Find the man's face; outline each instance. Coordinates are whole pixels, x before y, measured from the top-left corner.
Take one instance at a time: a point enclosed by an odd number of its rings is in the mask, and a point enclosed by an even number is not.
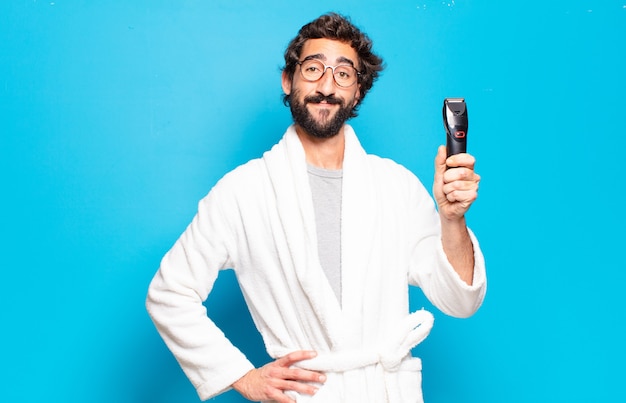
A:
[[[358,82],[349,87],[340,87],[335,82],[332,69],[327,69],[319,80],[312,82],[304,79],[300,70],[302,66],[298,65],[291,81],[283,72],[282,83],[284,92],[290,96],[290,106],[294,122],[312,136],[320,138],[327,138],[332,137],[338,133],[350,116],[352,110],[357,103],[360,94]],[[354,49],[348,44],[333,40],[320,38],[307,40],[302,49],[300,60],[313,59],[319,60],[328,66],[351,65],[358,70],[358,56]]]

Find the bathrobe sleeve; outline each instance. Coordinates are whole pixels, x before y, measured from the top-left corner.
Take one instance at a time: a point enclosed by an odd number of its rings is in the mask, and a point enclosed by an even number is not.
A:
[[[226,203],[220,195],[220,182],[212,190],[199,204],[198,212],[191,223],[169,252],[164,257],[158,271],[150,284],[146,304],[149,313],[163,339],[196,389],[201,399],[205,400],[227,390],[233,383],[254,367],[239,349],[233,346],[220,329],[207,316],[206,309],[203,304],[212,288],[219,271],[232,266],[231,257],[228,252],[231,235],[224,206]]]
[[[475,266],[472,285],[468,285],[461,279],[447,259],[441,240],[440,220],[436,210],[434,201],[421,183],[414,175],[410,174],[411,189],[409,213],[410,217],[409,240],[410,259],[409,282],[420,287],[430,302],[446,314],[456,317],[464,318],[473,315],[482,304],[486,290],[485,262],[478,241],[472,232],[468,229],[473,246]]]

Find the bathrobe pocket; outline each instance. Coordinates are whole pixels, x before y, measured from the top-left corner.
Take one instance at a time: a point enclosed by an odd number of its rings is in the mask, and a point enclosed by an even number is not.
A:
[[[344,399],[344,391],[342,379],[342,376],[336,373],[327,373],[327,381],[323,384],[317,385],[319,388],[318,392],[312,396],[290,391],[286,391],[285,394],[298,403],[345,403],[351,401]],[[364,403],[368,402],[360,402]]]
[[[398,403],[423,403],[422,384],[422,364],[421,359],[414,357],[403,360],[396,374],[397,378],[397,390],[393,391],[389,390],[390,403],[396,403],[396,398]]]

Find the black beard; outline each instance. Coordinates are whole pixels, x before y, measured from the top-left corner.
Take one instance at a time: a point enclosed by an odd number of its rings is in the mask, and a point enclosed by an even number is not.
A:
[[[305,130],[309,134],[317,138],[323,139],[330,138],[338,134],[343,125],[351,116],[352,108],[345,106],[341,100],[332,96],[326,96],[319,94],[312,96],[305,97],[302,104],[297,99],[299,93],[295,92],[291,95],[290,108],[294,122]],[[332,118],[320,123],[317,122],[305,106],[309,103],[319,103],[325,101],[330,104],[338,104],[340,107]]]

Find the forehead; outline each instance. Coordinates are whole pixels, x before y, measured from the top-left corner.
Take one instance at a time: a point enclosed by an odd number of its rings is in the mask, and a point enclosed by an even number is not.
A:
[[[356,67],[358,63],[358,56],[355,50],[348,44],[340,41],[323,38],[308,39],[303,45],[300,57],[301,60],[308,57],[313,56],[328,63],[337,63],[344,62],[347,60],[351,61],[354,65]]]

